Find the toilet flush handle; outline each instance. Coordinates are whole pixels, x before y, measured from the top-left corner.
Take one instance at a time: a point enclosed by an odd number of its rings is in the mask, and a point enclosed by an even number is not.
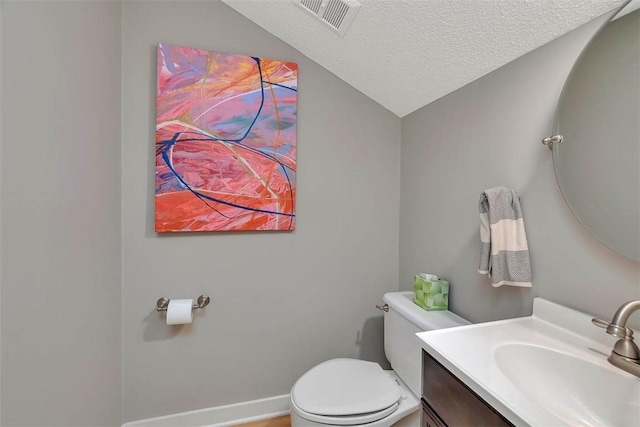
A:
[[[382,311],[387,312],[389,311],[389,305],[385,303],[384,305],[376,305],[376,308]]]

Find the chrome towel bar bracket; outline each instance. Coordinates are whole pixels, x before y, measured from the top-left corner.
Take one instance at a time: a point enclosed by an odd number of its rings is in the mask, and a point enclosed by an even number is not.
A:
[[[210,297],[206,295],[200,295],[192,306],[192,309],[201,309],[207,306],[210,302]],[[156,311],[166,311],[169,305],[170,299],[166,297],[162,297],[157,300],[156,307]]]

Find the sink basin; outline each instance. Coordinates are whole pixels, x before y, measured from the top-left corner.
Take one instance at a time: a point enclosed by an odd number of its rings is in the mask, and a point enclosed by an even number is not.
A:
[[[592,426],[625,426],[640,425],[640,381],[634,377],[607,365],[599,365],[575,356],[540,346],[517,343],[507,343],[494,348],[494,357],[496,364],[502,373],[522,392],[539,405],[569,425]]]
[[[561,426],[640,427],[640,379],[610,364],[607,360],[616,340],[591,324],[592,316],[540,298],[535,298],[531,316],[423,332],[417,334],[423,349],[507,420],[516,426],[546,427]]]

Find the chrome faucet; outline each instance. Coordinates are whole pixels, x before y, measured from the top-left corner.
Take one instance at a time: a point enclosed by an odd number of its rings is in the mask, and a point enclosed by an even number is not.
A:
[[[633,330],[626,327],[626,323],[631,314],[640,309],[640,300],[633,300],[622,305],[616,312],[611,322],[607,322],[601,319],[597,318],[592,319],[592,323],[598,327],[605,328],[607,333],[615,337],[619,338],[615,344],[610,356],[607,360],[613,365],[634,375],[640,377],[640,350],[633,340]]]

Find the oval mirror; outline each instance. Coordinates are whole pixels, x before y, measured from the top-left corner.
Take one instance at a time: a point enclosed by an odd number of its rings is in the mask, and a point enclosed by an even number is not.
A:
[[[584,227],[595,237],[615,251],[629,258],[640,261],[640,9],[629,13],[624,8],[617,18],[607,23],[586,48],[574,66],[564,87],[555,117],[554,134],[563,136],[562,143],[552,145],[553,159],[556,177],[562,193],[571,210]]]

